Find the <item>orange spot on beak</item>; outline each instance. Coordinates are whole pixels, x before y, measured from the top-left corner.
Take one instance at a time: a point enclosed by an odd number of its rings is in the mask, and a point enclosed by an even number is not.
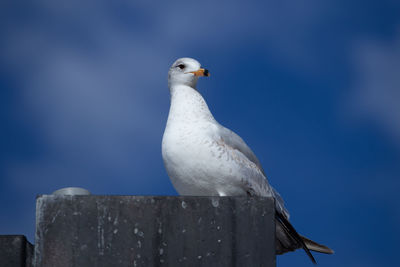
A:
[[[210,76],[210,74],[208,70],[203,68],[198,69],[200,70],[190,72],[188,73],[192,73],[196,76],[206,76],[206,77]]]

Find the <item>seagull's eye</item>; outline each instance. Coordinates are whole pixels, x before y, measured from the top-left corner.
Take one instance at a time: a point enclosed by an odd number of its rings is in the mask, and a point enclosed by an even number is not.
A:
[[[179,69],[184,69],[185,67],[185,65],[183,64],[179,64],[177,67],[181,68]]]

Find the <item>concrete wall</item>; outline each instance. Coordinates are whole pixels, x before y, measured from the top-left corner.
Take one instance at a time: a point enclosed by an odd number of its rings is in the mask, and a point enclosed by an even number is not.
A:
[[[275,230],[274,201],[270,198],[222,197],[185,197],[101,196],[91,195],[83,196],[51,195],[41,195],[37,199],[35,250],[35,266],[48,267],[77,266],[81,267],[102,266],[199,266],[275,266]],[[25,265],[3,265],[0,253],[0,266],[27,266]]]

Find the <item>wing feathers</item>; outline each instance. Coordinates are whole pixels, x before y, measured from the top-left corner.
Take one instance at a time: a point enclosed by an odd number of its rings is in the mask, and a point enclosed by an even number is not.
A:
[[[247,158],[249,160],[255,164],[265,176],[266,176],[264,171],[258,159],[251,149],[250,148],[244,141],[241,137],[229,129],[224,127],[221,125],[219,125],[219,133],[225,143],[231,147],[238,150],[239,151],[244,154]]]

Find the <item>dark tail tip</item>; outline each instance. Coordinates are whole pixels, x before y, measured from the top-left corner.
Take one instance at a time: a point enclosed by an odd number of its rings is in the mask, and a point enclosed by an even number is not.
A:
[[[306,253],[310,259],[314,264],[318,264],[310,251],[304,242],[302,237],[299,235],[295,229],[291,224],[282,214],[277,211],[276,214],[277,219],[281,222],[283,227],[288,234],[289,235],[298,242],[298,243],[303,249]]]

